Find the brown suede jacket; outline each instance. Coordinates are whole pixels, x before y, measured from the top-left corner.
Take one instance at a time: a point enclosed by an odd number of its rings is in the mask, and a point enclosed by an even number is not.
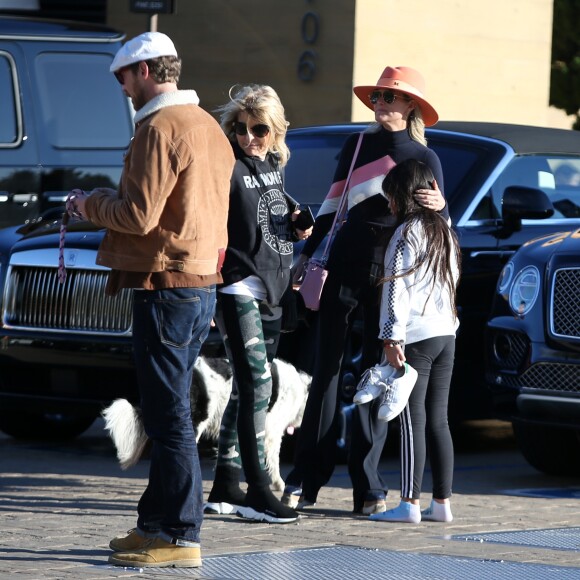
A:
[[[89,221],[108,230],[98,252],[97,263],[115,270],[135,272],[154,272],[173,271],[199,275],[214,274],[219,271],[218,263],[227,245],[227,221],[231,173],[235,162],[230,143],[213,117],[199,107],[196,91],[176,91],[160,95],[147,103],[135,116],[136,132],[126,156],[119,191],[95,189],[87,200],[85,210]]]

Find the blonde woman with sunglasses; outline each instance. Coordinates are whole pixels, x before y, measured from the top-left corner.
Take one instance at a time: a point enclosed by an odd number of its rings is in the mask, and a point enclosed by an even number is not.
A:
[[[291,290],[291,269],[293,258],[293,240],[308,238],[311,227],[301,230],[294,226],[299,213],[298,205],[284,190],[284,169],[290,154],[284,140],[288,124],[280,98],[271,87],[262,84],[232,88],[229,102],[218,109],[222,128],[232,143],[236,161],[231,181],[228,226],[228,246],[222,272],[224,283],[218,290],[216,321],[234,372],[233,392],[222,419],[214,483],[205,508],[206,513],[236,514],[248,519],[282,524],[297,521],[298,513],[283,504],[271,493],[269,476],[265,468],[264,441],[266,415],[272,390],[270,364],[276,353],[282,325],[283,310],[281,303]],[[239,485],[242,469],[247,483],[247,494],[241,490]]]

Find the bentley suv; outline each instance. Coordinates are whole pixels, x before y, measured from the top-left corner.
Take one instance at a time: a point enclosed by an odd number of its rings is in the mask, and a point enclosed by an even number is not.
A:
[[[498,417],[512,421],[517,442],[524,456],[532,466],[546,473],[560,475],[580,475],[580,309],[578,305],[580,293],[580,229],[547,235],[525,243],[504,267],[499,279],[487,329],[488,383],[492,391],[495,411]],[[569,191],[572,203],[580,203],[580,191],[575,187]]]

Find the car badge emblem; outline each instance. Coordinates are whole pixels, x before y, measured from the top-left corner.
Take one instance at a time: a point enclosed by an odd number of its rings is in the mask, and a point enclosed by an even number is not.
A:
[[[67,267],[73,267],[76,265],[77,259],[77,253],[73,251],[67,251],[66,254],[66,258],[65,263]]]

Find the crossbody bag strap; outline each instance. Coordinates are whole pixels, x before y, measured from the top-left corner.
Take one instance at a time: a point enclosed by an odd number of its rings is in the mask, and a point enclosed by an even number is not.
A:
[[[359,135],[359,136],[348,174],[345,183],[341,197],[330,232],[325,247],[322,257],[322,262],[326,263],[329,250],[332,240],[338,230],[338,228],[343,217],[347,206],[348,190],[350,180],[354,167],[361,145],[363,137],[363,131]]]

